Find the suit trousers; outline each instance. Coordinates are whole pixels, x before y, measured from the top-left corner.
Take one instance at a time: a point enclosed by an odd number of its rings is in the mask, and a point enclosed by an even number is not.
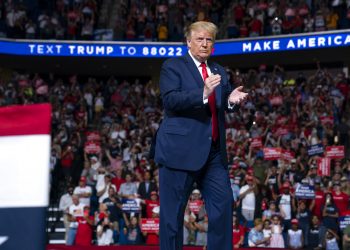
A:
[[[193,187],[194,181],[198,184],[205,202],[205,206],[208,217],[208,229],[207,250],[232,250],[232,206],[233,198],[227,167],[222,164],[220,150],[216,147],[212,146],[207,160],[204,166],[198,171],[185,171],[161,166],[159,170],[160,200],[160,250],[177,250],[182,249],[183,243],[183,231],[184,213],[188,199]]]

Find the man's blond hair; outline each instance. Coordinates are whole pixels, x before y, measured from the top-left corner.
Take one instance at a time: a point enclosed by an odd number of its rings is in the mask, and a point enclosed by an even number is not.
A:
[[[188,26],[185,33],[186,40],[190,40],[192,33],[192,31],[195,31],[204,30],[212,34],[213,40],[214,41],[215,41],[216,35],[218,31],[218,30],[217,26],[213,23],[205,21],[197,21],[199,22],[195,22]]]

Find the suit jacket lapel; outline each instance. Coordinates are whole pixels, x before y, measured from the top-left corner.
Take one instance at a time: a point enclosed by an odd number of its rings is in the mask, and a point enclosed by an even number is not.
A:
[[[202,76],[200,74],[198,69],[197,68],[190,55],[187,53],[184,57],[185,60],[188,66],[188,68],[194,78],[196,82],[199,87],[203,87],[203,83],[204,84]]]
[[[216,104],[217,106],[221,106],[221,94],[222,84],[220,83],[215,89]],[[215,65],[216,64],[214,64],[209,61],[208,62],[208,66],[210,69],[212,74],[220,74],[219,70],[218,69]]]

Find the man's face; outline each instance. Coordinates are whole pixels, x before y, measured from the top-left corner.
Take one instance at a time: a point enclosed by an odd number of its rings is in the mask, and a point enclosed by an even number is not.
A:
[[[190,38],[187,41],[187,45],[193,57],[197,59],[198,61],[203,62],[207,60],[211,54],[213,49],[214,41],[213,35],[209,32],[205,30],[192,30]]]

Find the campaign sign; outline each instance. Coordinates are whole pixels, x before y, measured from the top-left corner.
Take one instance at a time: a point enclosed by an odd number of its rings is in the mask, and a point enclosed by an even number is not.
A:
[[[254,148],[261,148],[262,146],[262,138],[260,137],[254,137],[256,138],[252,138],[251,142],[251,146]]]
[[[159,232],[159,218],[142,218],[141,221],[141,231],[144,232],[151,233],[155,233]]]
[[[136,199],[123,199],[122,210],[127,213],[138,212],[140,211],[140,206]]]
[[[326,149],[326,155],[328,158],[335,159],[340,159],[344,158],[345,153],[344,152],[344,146],[327,146]]]
[[[279,125],[285,124],[287,121],[287,117],[283,116],[281,116],[276,119],[276,124]]]
[[[350,215],[346,215],[344,216],[340,216],[339,219],[339,227],[342,231],[343,230],[349,225],[350,225]]]
[[[331,162],[330,164],[331,159],[326,157],[322,158],[319,158],[317,161],[317,175],[322,176],[330,176],[330,168]]]
[[[327,125],[325,124],[333,125],[334,121],[334,117],[332,116],[322,116],[321,118],[320,116],[320,120],[322,124],[323,125]]]
[[[282,149],[281,153],[281,157],[282,159],[290,161],[295,158],[295,153],[291,151]]]
[[[308,146],[308,155],[310,156],[319,155],[324,153],[324,149],[322,144],[313,144],[315,145]]]
[[[299,184],[296,189],[295,192],[295,194],[296,198],[301,199],[315,199],[315,196],[314,187],[307,184]]]
[[[89,141],[85,143],[84,150],[87,154],[96,154],[100,153],[101,149],[101,147],[99,143],[91,141]]]
[[[201,200],[197,200],[189,202],[189,207],[190,211],[191,211],[196,214],[198,214],[203,204],[203,201]]]
[[[101,139],[100,133],[97,131],[93,131],[91,132],[87,132],[86,135],[87,141],[100,141]]]
[[[264,159],[267,160],[276,160],[280,158],[282,149],[280,148],[275,148],[269,147],[271,148],[263,148]]]
[[[270,98],[270,101],[271,105],[275,106],[282,105],[283,101],[282,96],[274,96]]]
[[[288,134],[289,132],[289,130],[287,126],[282,126],[278,128],[277,129],[275,132],[277,136],[283,136]]]

